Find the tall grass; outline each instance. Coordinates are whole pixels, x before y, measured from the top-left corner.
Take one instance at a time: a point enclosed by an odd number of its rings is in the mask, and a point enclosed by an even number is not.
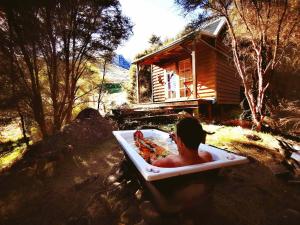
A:
[[[280,104],[272,114],[271,119],[269,122],[272,128],[276,130],[278,130],[285,133],[296,135],[296,136],[300,134],[300,101],[293,101],[281,100]]]

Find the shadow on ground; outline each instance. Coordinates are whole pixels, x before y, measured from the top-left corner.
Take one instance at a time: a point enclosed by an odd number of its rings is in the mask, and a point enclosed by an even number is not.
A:
[[[212,224],[245,225],[264,224],[269,225],[298,224],[300,217],[300,191],[299,184],[290,184],[285,180],[273,176],[268,168],[257,162],[252,162],[248,164],[234,167],[221,169],[213,178],[215,182],[210,198],[188,210],[166,215],[158,211],[146,189],[136,177],[135,172],[126,160],[115,139],[111,138],[97,145],[74,147],[73,151],[68,151],[53,160],[48,158],[39,158],[34,161],[32,157],[23,159],[29,161],[11,169],[0,177],[0,225],[56,225],[60,224],[71,225],[150,224]]]

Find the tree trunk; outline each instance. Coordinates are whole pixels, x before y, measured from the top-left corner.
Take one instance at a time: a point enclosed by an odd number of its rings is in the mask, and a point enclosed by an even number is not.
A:
[[[235,66],[244,86],[245,90],[245,96],[249,104],[249,105],[251,112],[252,117],[252,121],[256,127],[257,130],[260,130],[262,124],[261,107],[257,107],[259,106],[257,100],[263,100],[263,98],[259,99],[258,98],[254,96],[253,89],[247,79],[246,72],[243,68],[241,64],[235,33],[233,27],[233,26],[227,18],[227,23],[231,37],[232,41],[231,46],[232,44],[233,57]],[[257,95],[261,97],[261,92],[260,91]],[[259,66],[256,68],[260,68]],[[262,82],[261,79],[260,82]]]
[[[76,92],[75,89],[75,84],[72,84],[71,87],[70,94],[69,92],[68,102],[65,120],[66,123],[70,123],[72,118],[72,114],[73,106],[75,99]]]
[[[97,104],[97,110],[99,111],[101,99],[102,92],[103,88],[104,80],[106,73],[106,66],[107,62],[108,61],[104,60],[103,67],[103,74],[101,83],[99,89]]]
[[[32,104],[32,108],[34,116],[35,121],[37,122],[43,137],[44,138],[48,136],[49,136],[49,134],[47,128],[45,119],[41,104],[36,101],[38,100],[33,99],[34,103]],[[36,98],[35,96],[34,98]]]
[[[18,113],[20,117],[21,123],[21,125],[23,137],[27,147],[29,147],[29,139],[26,134],[26,131],[24,118],[21,112],[19,106],[18,108]]]

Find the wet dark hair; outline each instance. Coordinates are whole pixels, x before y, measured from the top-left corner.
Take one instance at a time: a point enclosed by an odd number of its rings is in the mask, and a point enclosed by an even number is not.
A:
[[[176,133],[178,137],[180,137],[181,140],[187,148],[192,149],[198,149],[200,143],[205,143],[206,133],[203,129],[200,123],[196,118],[192,117],[187,117],[182,119],[177,123],[176,128]]]

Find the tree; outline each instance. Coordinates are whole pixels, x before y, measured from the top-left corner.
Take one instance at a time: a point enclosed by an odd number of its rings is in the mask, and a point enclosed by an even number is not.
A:
[[[112,62],[113,57],[114,55],[110,53],[112,52],[108,52],[102,56],[102,62],[103,66],[102,67],[103,69],[102,74],[102,78],[100,86],[99,84],[98,93],[97,108],[98,112],[100,108],[100,103],[102,102],[104,86],[104,83],[106,74],[107,64]]]
[[[128,99],[130,103],[137,103],[137,81],[136,72],[137,68],[136,65],[132,64],[129,70],[129,78],[130,78],[128,83],[125,83],[123,87],[126,91],[128,95]]]
[[[132,26],[128,18],[121,14],[120,5],[117,0],[57,0],[53,1],[47,0],[40,1],[32,0],[24,2],[16,0],[0,2],[0,50],[9,60],[11,66],[9,76],[13,77],[14,85],[20,87],[24,92],[25,99],[24,103],[30,107],[34,119],[37,123],[44,137],[52,133],[59,131],[63,124],[71,120],[73,107],[79,87],[78,80],[88,71],[88,63],[94,60],[104,52],[113,52],[121,42],[131,34]]]
[[[198,11],[198,17],[193,23],[194,26],[199,26],[205,22],[213,19],[217,17],[224,17],[226,21],[229,35],[233,61],[244,86],[244,92],[250,107],[253,122],[259,130],[265,115],[265,96],[275,69],[286,55],[286,49],[290,46],[293,41],[299,42],[299,32],[300,8],[298,0],[200,0],[176,0],[176,3],[180,5],[186,13]]]
[[[0,110],[11,112],[9,113],[14,115],[10,117],[17,117],[16,112],[17,112],[19,118],[20,118],[22,134],[23,134],[23,138],[27,146],[29,146],[29,141],[26,134],[25,121],[25,117],[26,117],[25,113],[22,113],[22,105],[20,104],[24,99],[23,94],[21,89],[17,88],[14,81],[13,76],[9,76],[11,64],[10,66],[10,60],[3,56],[0,51],[0,81],[1,85],[0,102]]]
[[[162,44],[161,38],[158,36],[154,34],[152,34],[151,37],[150,37],[148,42],[152,45],[156,45],[161,46]]]

